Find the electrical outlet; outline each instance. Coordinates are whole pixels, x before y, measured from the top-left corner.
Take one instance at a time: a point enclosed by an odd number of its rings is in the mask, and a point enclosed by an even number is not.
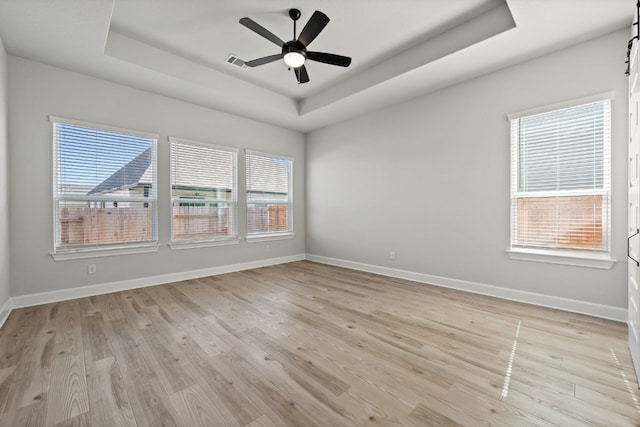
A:
[[[88,264],[87,267],[87,274],[91,275],[96,274],[96,264]]]
[[[389,259],[391,260],[395,260],[396,255],[395,251],[390,251],[389,254]]]

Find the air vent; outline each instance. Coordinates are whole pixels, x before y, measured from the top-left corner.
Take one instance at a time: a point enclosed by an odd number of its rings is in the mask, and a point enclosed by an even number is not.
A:
[[[235,55],[232,54],[227,57],[226,62],[233,65],[237,66],[243,69],[247,69],[248,67],[243,59],[240,58]]]

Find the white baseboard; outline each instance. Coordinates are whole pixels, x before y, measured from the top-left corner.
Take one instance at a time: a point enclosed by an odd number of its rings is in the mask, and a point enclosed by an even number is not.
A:
[[[5,305],[10,309],[19,308],[55,302],[96,295],[151,286],[204,277],[217,275],[298,261],[306,259],[305,254],[296,255],[274,258],[189,271],[133,279],[55,291],[11,297]],[[0,328],[4,322],[6,319],[0,319]],[[0,313],[4,312],[4,306]]]
[[[510,300],[592,316],[627,323],[627,309],[617,307],[536,293],[511,289],[490,285],[402,270],[339,259],[310,254],[307,254],[306,259],[315,262],[378,274],[443,287],[459,290]]]
[[[12,310],[12,304],[11,298],[8,298],[5,302],[0,309],[0,328],[4,324]]]
[[[369,272],[402,279],[475,293],[588,315],[627,323],[627,310],[622,308],[511,289],[414,272],[321,256],[310,254],[295,255],[181,272],[80,287],[55,291],[11,297],[0,307],[0,328],[5,323],[12,309],[25,307],[121,291],[234,272],[287,263],[306,259],[315,262]]]

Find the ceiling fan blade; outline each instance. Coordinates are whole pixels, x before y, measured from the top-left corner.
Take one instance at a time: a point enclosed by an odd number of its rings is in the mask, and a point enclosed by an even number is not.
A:
[[[239,23],[272,42],[281,48],[286,44],[278,37],[265,28],[248,17],[244,17],[239,20]]]
[[[276,61],[281,59],[283,54],[279,53],[281,54],[276,54],[260,58],[245,62],[245,64],[249,67],[255,67]]]
[[[304,65],[298,68],[294,68],[294,72],[296,76],[297,80],[300,84],[309,82],[309,79],[308,74]]]
[[[323,13],[319,11],[315,11],[303,29],[298,38],[298,41],[305,47],[309,45],[317,36],[324,28],[330,20],[328,16]]]
[[[315,52],[309,51],[306,53],[307,59],[332,65],[347,67],[351,64],[351,58],[349,57],[333,54],[321,52]]]

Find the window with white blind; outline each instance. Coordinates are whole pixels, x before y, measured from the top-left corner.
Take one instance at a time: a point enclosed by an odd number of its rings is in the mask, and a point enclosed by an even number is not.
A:
[[[157,135],[65,119],[51,116],[50,120],[53,124],[54,182],[54,254],[126,247],[157,246],[156,195],[156,157]]]
[[[246,191],[247,213],[247,232],[248,238],[263,235],[271,235],[276,236],[291,235],[292,229],[292,186],[291,182],[292,176],[293,160],[289,158],[250,151],[246,150]]]
[[[597,254],[609,254],[610,239],[610,100],[604,99],[533,114],[511,117],[511,249],[533,249],[556,253],[562,256],[566,251]]]
[[[222,243],[237,240],[237,192],[236,187],[237,149],[222,147],[170,137],[171,190],[172,206],[172,242],[179,243],[217,242]]]

